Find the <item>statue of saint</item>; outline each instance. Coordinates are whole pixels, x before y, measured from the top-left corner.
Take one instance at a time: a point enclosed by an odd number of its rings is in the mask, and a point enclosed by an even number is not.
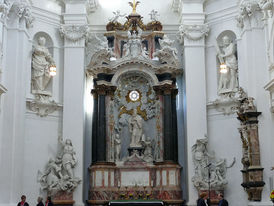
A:
[[[143,130],[142,121],[142,117],[137,114],[137,110],[135,109],[134,108],[132,116],[129,119],[129,130],[131,134],[131,140],[130,147],[141,147],[140,141],[141,141]]]
[[[218,93],[236,92],[237,90],[238,85],[237,74],[238,65],[236,57],[236,46],[227,35],[222,38],[223,42],[223,46],[222,51],[221,51],[218,46],[217,51],[217,53],[220,64],[225,64],[227,67],[227,72],[225,73],[220,73],[219,83],[218,88]]]
[[[71,178],[74,178],[73,171],[72,169],[75,167],[77,161],[75,156],[75,152],[70,139],[65,139],[67,140],[63,141],[62,137],[59,137],[59,142],[62,146],[62,150],[61,154],[62,158],[62,165],[66,174]]]
[[[38,45],[34,47],[34,50],[32,56],[32,93],[39,94],[43,94],[52,78],[50,75],[50,71],[49,70],[50,66],[56,65],[51,55],[45,45],[46,41],[47,40],[43,37],[39,37],[38,40]]]

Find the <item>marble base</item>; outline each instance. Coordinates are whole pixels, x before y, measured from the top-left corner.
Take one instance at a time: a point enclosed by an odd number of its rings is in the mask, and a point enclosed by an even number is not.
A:
[[[72,192],[60,191],[58,192],[54,195],[52,196],[52,200],[54,204],[54,205],[63,206],[71,206],[76,202],[73,199],[73,194]]]
[[[89,204],[97,204],[102,203],[102,201],[107,203],[113,200],[160,200],[164,202],[178,202],[182,203],[182,190],[180,184],[180,172],[181,168],[178,164],[164,163],[155,165],[147,164],[144,162],[132,162],[128,165],[126,161],[123,165],[114,165],[98,164],[90,166],[90,177]]]

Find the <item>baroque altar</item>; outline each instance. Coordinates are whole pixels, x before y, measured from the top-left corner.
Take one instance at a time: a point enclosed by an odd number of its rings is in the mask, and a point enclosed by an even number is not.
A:
[[[135,11],[139,2],[135,2],[129,4],[133,9],[132,13],[126,17],[127,21],[123,24],[119,23],[120,12],[114,12],[115,15],[106,26],[107,31],[102,39],[95,36],[99,43],[95,52],[92,56],[87,69],[88,73],[93,77],[94,85],[92,92],[94,99],[94,105],[92,129],[92,163],[89,169],[90,173],[89,204],[105,204],[115,200],[159,200],[169,204],[182,204],[182,190],[180,184],[180,174],[182,169],[178,163],[176,97],[177,93],[176,82],[176,75],[180,73],[177,51],[173,46],[174,41],[170,40],[162,31],[162,25],[156,18],[151,18],[151,22],[144,24],[141,16]],[[155,10],[152,14],[156,14]]]

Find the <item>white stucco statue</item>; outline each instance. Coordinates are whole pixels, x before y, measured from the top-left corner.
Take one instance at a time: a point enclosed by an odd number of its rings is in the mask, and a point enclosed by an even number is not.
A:
[[[266,18],[271,18],[273,15],[273,0],[260,0],[259,3],[260,8],[262,9],[263,15],[263,20],[268,19]]]
[[[116,134],[114,138],[115,148],[115,161],[119,161],[121,157],[120,158],[121,150],[121,139],[119,135],[120,134]]]
[[[222,41],[223,46],[221,50],[219,45],[217,48],[217,54],[220,64],[225,64],[227,67],[227,73],[220,73],[220,75],[218,87],[218,93],[220,94],[230,92],[236,92],[238,88],[238,76],[237,72],[238,68],[238,65],[236,57],[236,46],[228,36],[223,36]]]
[[[161,47],[161,49],[154,52],[153,55],[154,59],[156,56],[162,64],[168,64],[178,66],[178,62],[177,49],[174,47],[172,47],[174,40],[169,39],[167,35],[165,35],[164,34],[163,39],[159,39],[159,43]]]
[[[65,139],[67,140],[63,141],[62,137],[60,137],[58,138],[60,145],[61,143],[62,149],[61,155],[62,159],[62,165],[64,169],[64,171],[69,177],[73,178],[74,176],[73,172],[73,168],[74,168],[77,162],[75,155],[76,154],[72,145],[72,143],[70,139]]]
[[[142,141],[143,144],[145,149],[144,152],[144,160],[149,163],[152,163],[153,161],[153,150],[152,145],[153,143],[151,139],[149,138],[151,137],[147,137],[147,140]]]
[[[61,137],[58,138],[60,145],[61,143],[61,150],[59,154],[54,161],[53,157],[49,160],[46,166],[45,171],[44,173],[38,171],[38,180],[40,183],[42,187],[42,189],[47,191],[48,195],[53,195],[60,191],[72,192],[80,183],[82,181],[78,178],[74,176],[73,171],[72,171],[76,164],[76,161],[75,152],[72,146],[71,140],[67,138],[64,142]]]
[[[153,9],[149,14],[150,15],[150,19],[153,21],[158,21],[158,16],[161,16],[157,13],[159,12]]]
[[[114,16],[108,20],[111,22],[117,22],[120,17],[123,17],[127,15],[125,14],[122,15],[120,11],[120,10],[115,11],[117,12],[113,12]]]
[[[60,162],[58,163],[54,160],[51,157],[49,161],[47,164],[46,169],[44,173],[40,178],[40,181],[42,185],[42,189],[45,189],[49,191],[53,191],[58,189],[58,183],[60,178],[61,180],[62,176],[61,171],[61,166],[62,166]]]
[[[209,185],[209,181],[210,182],[211,188],[214,189],[224,189],[225,185],[228,183],[226,179],[226,174],[227,168],[229,168],[233,166],[235,162],[235,158],[230,166],[226,166],[226,161],[227,160],[223,159],[216,160],[215,156],[209,153],[207,148],[208,144],[208,139],[207,137],[203,139],[198,139],[194,145],[192,147],[192,151],[195,174],[192,178],[192,181],[195,187],[199,190],[204,190],[208,189]],[[209,177],[209,172],[210,174],[210,180]]]
[[[37,94],[44,94],[50,81],[52,78],[50,75],[49,70],[50,66],[56,65],[55,64],[55,63],[52,57],[52,56],[48,50],[45,45],[47,40],[43,37],[39,37],[38,40],[38,45],[34,47],[34,50],[32,56],[32,93]]]
[[[95,37],[97,41],[96,49],[97,51],[104,50],[109,50],[108,46],[108,42],[107,37],[103,36],[102,38],[97,37],[97,35],[95,35]]]
[[[130,147],[141,147],[141,146],[140,142],[142,137],[143,131],[143,127],[142,123],[143,121],[142,117],[137,114],[137,110],[135,109],[134,108],[132,116],[129,119],[128,123],[129,127],[129,131],[131,134],[131,140]]]

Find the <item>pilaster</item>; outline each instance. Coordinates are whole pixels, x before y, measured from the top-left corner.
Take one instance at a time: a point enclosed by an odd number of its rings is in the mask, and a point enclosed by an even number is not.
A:
[[[60,35],[64,37],[64,76],[63,107],[63,123],[62,134],[64,138],[70,138],[74,144],[79,158],[78,164],[75,170],[75,176],[81,177],[82,181],[84,178],[83,154],[84,142],[84,96],[85,74],[84,55],[85,57],[85,40],[84,38],[87,31],[86,18],[85,1],[67,0],[63,0],[65,7],[65,12],[63,16],[64,21],[60,28]],[[83,205],[83,186],[79,185],[75,191],[73,197],[75,201],[75,205]]]
[[[191,145],[194,145],[196,140],[207,134],[207,122],[206,93],[205,48],[205,38],[209,32],[209,27],[205,23],[205,15],[203,9],[204,0],[197,0],[193,1],[187,0],[183,0],[183,4],[181,25],[179,28],[179,39],[182,45],[185,62],[185,73],[186,95],[187,95],[186,102],[186,121],[187,151],[188,164],[187,171],[188,175],[193,174],[194,170],[192,163]],[[191,178],[188,178],[188,204],[192,205],[196,204],[197,192],[194,188]],[[197,125],[199,125],[199,129],[197,129]]]
[[[31,8],[29,5],[18,2],[8,2],[8,6],[5,11],[5,14],[1,13],[1,19],[2,23],[1,28],[1,68],[0,93],[5,92],[2,99],[0,121],[1,126],[0,131],[0,164],[6,166],[1,170],[0,183],[1,202],[7,205],[15,203],[24,190],[25,176],[26,176],[24,167],[25,157],[25,152],[24,148],[28,147],[25,137],[25,124],[26,102],[27,74],[31,67],[29,52],[31,51],[31,45],[29,41],[29,29],[32,25],[33,18],[31,14]],[[1,5],[6,5],[6,2]],[[19,13],[19,8],[21,9]]]

